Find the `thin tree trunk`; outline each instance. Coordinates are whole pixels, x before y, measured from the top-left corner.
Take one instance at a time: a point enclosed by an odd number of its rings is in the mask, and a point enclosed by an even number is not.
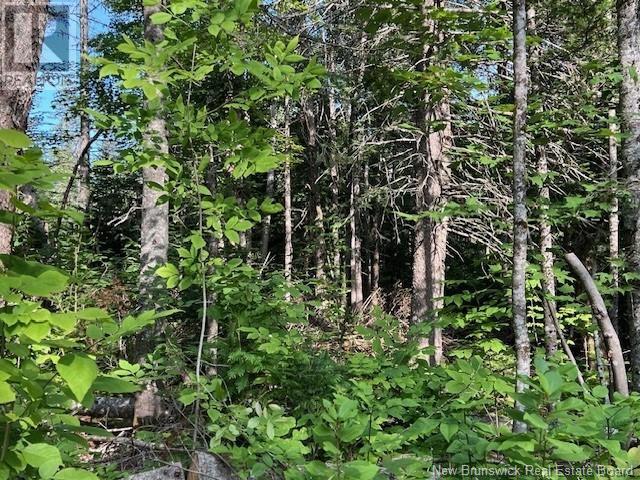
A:
[[[621,129],[625,136],[622,146],[622,157],[627,173],[627,186],[630,196],[628,220],[628,227],[632,234],[632,240],[629,256],[631,271],[640,272],[640,141],[640,87],[636,79],[640,68],[640,20],[638,14],[640,7],[640,0],[617,0],[618,42],[622,78],[620,94]],[[633,390],[640,392],[640,289],[636,286],[631,293],[631,314],[630,331],[632,340],[630,358]]]
[[[547,213],[550,196],[550,192],[549,187],[546,183],[546,176],[548,173],[548,165],[546,152],[543,146],[537,149],[538,159],[537,171],[539,175],[543,177],[544,183],[539,192],[539,194],[542,204],[542,211],[540,217],[540,250],[542,257],[542,286],[543,294],[548,300],[555,311],[555,296],[556,296],[554,268],[554,257],[552,249],[553,245],[553,237]],[[549,358],[557,352],[558,333],[553,319],[545,313],[544,317],[545,347],[546,353]]]
[[[271,222],[271,215],[269,214],[264,216],[262,223],[261,252],[261,256],[262,262],[266,260],[269,253],[270,232]],[[275,184],[275,172],[272,170],[267,173],[266,186],[266,193],[267,197],[272,198],[274,194]]]
[[[620,254],[619,247],[619,203],[617,190],[618,174],[618,143],[615,135],[617,131],[617,127],[614,122],[617,112],[613,109],[609,111],[609,116],[611,120],[610,129],[613,134],[609,138],[609,180],[611,183],[611,209],[609,215],[609,246],[610,268],[612,279],[612,287],[614,291],[612,295],[612,303],[609,312],[610,317],[616,331],[619,332],[618,318],[619,306],[619,297],[617,289],[620,287],[620,275],[618,263]]]
[[[153,184],[163,187],[167,178],[165,170],[161,165],[151,167],[144,167],[142,172],[143,184],[141,207],[140,268],[139,284],[140,288],[140,300],[142,307],[148,309],[157,308],[160,304],[160,296],[163,290],[163,282],[155,274],[156,269],[167,261],[168,244],[169,208],[168,203],[157,204],[163,192],[152,186]],[[156,112],[154,117],[149,122],[145,136],[145,147],[158,155],[168,155],[168,139],[165,121],[161,113]],[[134,348],[137,359],[151,351],[157,342],[157,336],[164,332],[164,322],[159,322],[139,335]],[[153,43],[157,43],[163,40],[163,33],[160,25],[155,25],[151,22],[149,17],[162,9],[162,4],[144,8],[145,30],[145,39]]]
[[[287,282],[291,282],[292,277],[293,255],[293,243],[292,236],[293,232],[292,221],[292,203],[291,180],[291,165],[288,158],[284,165],[284,212],[285,234],[284,261],[284,276]],[[284,114],[283,134],[286,138],[290,136],[289,109],[289,98],[285,99]],[[290,295],[287,291],[286,300],[290,300]]]
[[[604,302],[593,279],[585,267],[575,254],[571,253],[566,253],[565,258],[583,286],[588,296],[594,316],[598,323],[606,345],[613,375],[614,390],[627,397],[629,393],[628,383],[623,354],[618,335],[613,327]]]
[[[320,160],[318,155],[317,140],[317,131],[314,108],[311,100],[307,98],[303,102],[303,110],[307,134],[307,153],[309,168],[311,172],[310,185],[311,192],[310,205],[310,209],[313,213],[313,217],[312,236],[310,240],[315,239],[314,252],[316,288],[316,296],[320,297],[324,289],[325,275],[326,244],[324,234],[324,213],[322,207],[321,195],[319,182],[320,180]]]
[[[81,110],[80,115],[80,140],[81,144],[90,142],[90,128],[89,119],[83,109],[87,107],[88,98],[87,85],[87,64],[89,32],[88,11],[88,0],[80,0],[80,73]],[[90,190],[89,179],[90,172],[89,155],[88,149],[80,159],[77,172],[78,186],[76,205],[82,211],[86,211],[89,203]]]
[[[39,62],[40,54],[47,18],[47,10],[48,2],[44,1],[34,2],[30,0],[16,0],[18,1],[3,4],[3,19],[0,34],[5,41],[2,46],[5,52],[10,52],[11,58],[4,58],[0,65],[0,128],[13,129],[26,131],[28,118],[31,107]],[[0,223],[0,254],[11,254],[13,231],[13,225]],[[12,192],[0,189],[0,211],[13,211],[13,206],[11,202]],[[18,12],[29,12],[32,22],[21,22]],[[20,73],[19,78],[21,82],[16,82],[16,71]]]
[[[360,167],[357,163],[352,169],[351,187],[350,196],[350,209],[349,213],[350,225],[350,297],[352,313],[357,315],[362,313],[363,305],[362,261],[361,242],[359,234],[359,208],[358,204],[360,195]],[[355,161],[359,162],[359,159]]]
[[[261,249],[260,257],[263,262],[267,259],[269,252],[270,231],[271,223],[271,215],[269,213],[263,217],[262,224]],[[267,175],[266,184],[266,193],[267,197],[272,198],[274,194],[275,180],[275,174],[274,170],[270,170]],[[271,117],[270,126],[273,130],[277,130],[278,124],[277,113],[277,106],[275,105],[271,105],[270,112]]]
[[[515,90],[514,96],[515,104],[513,157],[513,201],[514,205],[513,246],[512,306],[516,353],[516,372],[518,376],[516,389],[519,393],[526,390],[527,384],[519,377],[530,377],[530,343],[527,325],[526,278],[528,230],[526,201],[527,182],[526,175],[526,136],[525,132],[527,112],[527,87],[528,79],[527,68],[526,31],[527,25],[525,0],[513,0],[513,17],[514,47],[513,63]],[[526,423],[516,421],[513,426],[514,432],[526,432]],[[516,409],[523,411],[525,406],[516,401]]]
[[[554,265],[554,256],[552,251],[553,243],[553,236],[547,212],[550,199],[550,191],[546,178],[549,172],[548,159],[545,145],[541,144],[535,147],[537,162],[537,173],[542,179],[542,185],[539,191],[540,207],[539,233],[540,237],[540,251],[542,259],[542,293],[547,299],[555,312],[555,276],[553,271]],[[547,357],[553,356],[557,352],[558,334],[554,321],[550,316],[548,311],[544,308],[544,319],[545,349]],[[537,94],[541,93],[539,69],[540,46],[533,46],[531,50],[530,58],[532,91]],[[527,14],[528,29],[532,35],[537,35],[536,14],[535,7],[529,7]],[[542,105],[538,112],[544,111]]]
[[[378,306],[381,304],[381,296],[379,283],[380,279],[380,234],[379,230],[380,228],[378,214],[375,208],[372,217],[373,219],[371,233],[371,237],[373,240],[373,250],[371,264],[371,284],[372,306]]]
[[[218,320],[213,313],[216,302],[216,296],[213,288],[207,288],[207,327],[206,340],[208,344],[212,344],[217,341],[219,334],[219,325]],[[216,195],[217,185],[217,167],[212,146],[210,146],[210,161],[207,173],[206,181],[206,185],[212,195]],[[216,258],[219,253],[219,241],[214,235],[210,235],[208,239],[207,238],[209,258]],[[207,375],[217,375],[217,364],[218,352],[216,347],[212,346],[209,351],[211,360],[211,364],[207,369]],[[213,272],[213,267],[211,267],[210,275]]]

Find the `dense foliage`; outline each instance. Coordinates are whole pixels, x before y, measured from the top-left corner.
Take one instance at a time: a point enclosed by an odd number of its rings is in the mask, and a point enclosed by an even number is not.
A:
[[[527,212],[526,331],[531,347],[531,376],[516,376],[517,323],[513,320],[514,194],[514,119],[517,115],[511,19],[515,9],[504,1],[266,2],[251,0],[143,0],[142,4],[108,0],[107,30],[91,37],[76,87],[58,90],[57,106],[65,111],[61,125],[34,141],[16,125],[0,125],[1,230],[9,233],[9,247],[0,256],[0,479],[113,480],[179,460],[187,468],[195,451],[213,453],[244,479],[343,480],[454,478],[630,478],[640,468],[640,393],[620,391],[614,336],[633,390],[640,374],[633,354],[640,344],[633,305],[639,274],[634,265],[633,173],[619,170],[618,146],[631,138],[615,112],[624,75],[614,47],[619,29],[612,1],[528,1]],[[583,259],[595,281],[592,288],[562,258],[571,251]],[[603,296],[607,308],[600,308],[594,290]]]

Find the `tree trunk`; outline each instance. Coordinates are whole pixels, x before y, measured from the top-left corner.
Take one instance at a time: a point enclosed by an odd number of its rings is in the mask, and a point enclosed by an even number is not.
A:
[[[618,43],[622,78],[620,94],[621,128],[625,136],[622,146],[622,155],[627,173],[627,186],[630,196],[630,205],[628,217],[628,226],[633,235],[629,256],[631,271],[640,272],[640,87],[636,79],[640,69],[640,20],[638,14],[640,7],[640,0],[617,0],[618,24]],[[640,290],[637,285],[631,293],[632,308],[630,329],[632,339],[631,358],[632,387],[636,391],[640,391]]]
[[[88,14],[88,0],[80,0],[80,74],[81,109],[87,108],[88,97],[87,86],[87,64],[89,29]],[[81,211],[86,211],[89,201],[90,192],[89,177],[90,173],[89,154],[88,150],[80,157],[77,171],[78,185],[76,204]],[[80,144],[88,143],[90,139],[90,126],[88,117],[82,109],[80,115]]]
[[[261,249],[260,257],[263,262],[266,262],[269,252],[270,231],[271,223],[271,215],[269,213],[263,217],[262,224]],[[270,170],[267,175],[266,184],[266,193],[267,197],[272,198],[274,193],[275,181],[275,174],[274,170]],[[271,129],[275,131],[278,127],[277,108],[275,104],[271,106],[270,111],[271,118],[270,125]]]
[[[28,118],[31,107],[39,61],[46,23],[48,1],[17,0],[3,3],[4,16],[0,34],[5,40],[2,46],[5,52],[9,52],[12,58],[5,58],[0,64],[0,128],[13,129],[26,131]],[[11,254],[13,225],[0,223],[0,254]],[[0,211],[13,211],[10,191],[0,189]],[[23,22],[24,14],[30,15],[30,22]]]
[[[582,263],[574,253],[566,253],[565,258],[572,269],[582,284],[589,298],[594,317],[597,321],[604,339],[607,349],[612,371],[615,390],[626,397],[629,394],[628,383],[623,354],[618,335],[613,327],[606,308],[604,301],[601,296],[594,281]]]
[[[207,288],[207,328],[206,339],[207,343],[211,344],[217,341],[219,334],[219,323],[213,312],[216,301],[216,296],[213,288]],[[215,196],[217,189],[217,166],[212,146],[210,146],[210,161],[207,173],[206,181],[206,185],[210,192]],[[220,242],[214,235],[210,235],[207,242],[209,258],[214,258],[218,257],[220,248]],[[218,353],[217,349],[214,345],[209,351],[211,363],[207,368],[207,375],[217,375],[217,363]],[[211,269],[209,273],[213,273],[213,266]]]
[[[362,313],[363,307],[362,257],[359,227],[359,205],[358,205],[360,194],[360,172],[359,159],[356,159],[357,164],[352,167],[352,172],[350,198],[350,209],[349,213],[350,225],[350,300],[352,313],[358,315]]]
[[[526,0],[513,0],[513,19],[514,45],[513,64],[515,89],[514,96],[515,106],[513,160],[513,201],[514,205],[513,248],[512,303],[513,326],[515,337],[517,385],[516,392],[524,392],[528,386],[519,377],[530,377],[530,344],[527,325],[526,278],[528,230],[526,201],[527,182],[526,175],[526,136],[525,132],[527,111],[527,88],[528,76],[527,72],[526,29]],[[526,423],[516,421],[513,428],[516,433],[526,431]],[[523,411],[525,406],[516,401],[516,408]]]
[[[287,282],[291,282],[292,276],[293,254],[293,241],[292,236],[293,232],[292,221],[292,203],[291,180],[291,165],[288,158],[284,165],[284,212],[285,234],[284,261],[284,276]],[[284,114],[283,134],[286,138],[290,136],[289,103],[289,98],[285,99]],[[290,300],[290,295],[287,291],[285,299]]]
[[[542,185],[539,191],[540,207],[539,233],[540,237],[540,251],[542,259],[542,293],[547,299],[554,311],[556,310],[555,299],[556,292],[555,287],[555,276],[553,271],[554,263],[554,256],[552,251],[553,243],[553,236],[547,212],[550,199],[550,192],[546,177],[549,172],[547,152],[545,145],[540,143],[535,149],[537,160],[537,173],[542,179]],[[549,314],[548,310],[544,308],[544,319],[545,349],[547,357],[553,356],[557,352],[558,334],[554,321]],[[538,45],[531,48],[530,58],[532,91],[537,94],[541,93],[539,69],[539,63],[540,49]],[[530,7],[527,13],[528,29],[532,35],[537,35],[536,13],[535,7]],[[538,112],[544,111],[542,105]],[[540,100],[541,106],[544,101]]]
[[[613,134],[609,138],[609,180],[611,183],[611,209],[609,215],[609,246],[610,268],[612,279],[611,285],[614,290],[612,297],[612,303],[609,312],[610,317],[616,331],[619,332],[618,318],[619,306],[619,296],[617,290],[620,285],[620,275],[618,263],[620,254],[619,247],[619,203],[617,190],[618,176],[618,144],[615,135],[617,131],[617,125],[613,123],[617,112],[613,109],[609,111],[609,116],[611,120],[610,129]]]
[[[143,167],[143,187],[141,205],[140,270],[139,282],[141,307],[148,309],[157,308],[160,304],[160,295],[163,290],[163,282],[155,274],[156,269],[167,261],[168,243],[169,208],[168,203],[157,204],[163,192],[152,185],[164,186],[167,176],[163,166]],[[161,113],[156,112],[154,118],[149,122],[145,136],[145,147],[155,154],[163,156],[168,154],[168,141],[165,121]],[[160,322],[140,334],[135,347],[135,355],[138,359],[153,349],[157,341],[156,337],[164,331],[164,323]],[[153,43],[157,43],[163,40],[163,34],[161,26],[152,24],[149,17],[162,9],[162,4],[150,7],[144,7],[145,31],[145,39]]]
[[[429,339],[420,339],[421,347],[432,346],[434,351],[432,360],[437,364],[441,362],[443,356],[442,329],[435,325],[439,311],[443,306],[445,278],[448,229],[449,219],[422,218],[418,221],[415,228],[413,264],[412,297],[412,323],[427,321],[434,323]],[[424,91],[421,97],[422,104],[417,111],[417,123],[421,131],[417,144],[418,164],[415,175],[417,181],[416,194],[416,211],[421,212],[438,212],[447,201],[447,189],[450,182],[450,163],[447,153],[452,143],[452,134],[450,120],[450,107],[446,98],[433,103],[431,92]],[[440,0],[426,0],[423,4],[424,24],[426,30],[441,37],[442,33],[436,31],[436,24],[428,15],[430,9],[441,6]],[[427,65],[437,50],[433,45],[424,45],[422,58],[417,67],[419,71],[425,71]],[[444,127],[440,128],[439,123],[444,123]],[[439,127],[434,131],[434,125]]]
[[[307,155],[309,168],[311,172],[310,179],[311,198],[310,199],[310,209],[313,213],[311,238],[316,240],[315,245],[311,246],[314,250],[316,289],[316,296],[321,297],[324,288],[325,276],[326,243],[324,236],[324,213],[322,207],[321,195],[319,182],[320,180],[320,159],[318,155],[317,140],[317,130],[315,118],[315,112],[311,100],[307,98],[303,100],[303,111],[307,134]]]
[[[545,182],[541,188],[539,194],[542,204],[542,211],[540,217],[540,250],[542,258],[542,292],[552,306],[555,312],[556,307],[555,296],[556,296],[554,268],[554,256],[552,251],[553,243],[553,237],[547,213],[550,196],[549,188],[546,184],[546,176],[548,173],[548,165],[546,152],[543,146],[537,149],[538,159],[537,171],[539,175],[543,177],[543,182]],[[544,319],[545,345],[545,350],[548,357],[552,356],[557,352],[558,333],[553,319],[545,312]]]

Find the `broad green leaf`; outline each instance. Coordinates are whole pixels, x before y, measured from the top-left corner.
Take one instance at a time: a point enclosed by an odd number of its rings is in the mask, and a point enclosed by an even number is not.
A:
[[[62,464],[62,460],[60,452],[56,446],[44,443],[36,443],[26,446],[22,452],[23,457],[27,464],[35,468],[38,468],[40,476],[44,479],[51,478]]]
[[[65,468],[57,473],[54,478],[56,480],[99,480],[96,475],[88,471],[83,469],[71,468]]]
[[[94,381],[92,390],[110,393],[132,393],[138,391],[139,387],[132,383],[122,379],[105,375],[101,375]]]
[[[60,375],[67,384],[77,400],[81,401],[89,391],[98,374],[98,369],[94,360],[83,354],[69,354],[61,358],[57,363],[56,368]]]
[[[375,478],[380,468],[375,464],[360,460],[359,460],[349,462],[344,465],[344,470],[347,478],[351,479],[366,480],[371,480]]]
[[[22,132],[15,130],[2,128],[0,131],[0,141],[6,145],[16,148],[27,148],[31,146],[32,142],[28,136]]]
[[[169,13],[165,12],[157,12],[153,14],[152,14],[150,18],[153,24],[158,25],[164,24],[170,21],[172,17]]]
[[[4,381],[0,381],[0,404],[9,403],[14,401],[16,397],[15,393],[12,387],[8,383]]]
[[[454,435],[458,432],[459,428],[458,424],[452,423],[441,423],[440,426],[440,431],[443,436],[448,443]]]

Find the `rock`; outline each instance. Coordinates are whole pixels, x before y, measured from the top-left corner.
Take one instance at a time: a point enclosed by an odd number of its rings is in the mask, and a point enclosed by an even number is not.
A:
[[[193,457],[193,461],[187,475],[187,480],[236,480],[235,476],[225,463],[216,456],[203,452],[196,452]]]
[[[128,477],[128,480],[184,480],[184,471],[182,465],[179,463],[175,463],[168,466],[149,471],[136,474]]]

